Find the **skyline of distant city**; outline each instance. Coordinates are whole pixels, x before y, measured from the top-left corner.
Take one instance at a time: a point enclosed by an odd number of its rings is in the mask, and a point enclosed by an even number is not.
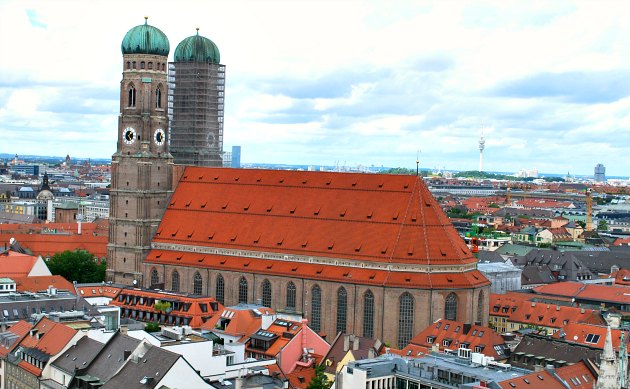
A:
[[[329,165],[378,165],[413,168],[419,150],[421,163],[428,168],[472,170],[478,166],[478,142],[482,132],[485,138],[484,171],[511,171],[536,168],[541,172],[589,174],[597,163],[606,165],[610,176],[623,176],[630,161],[630,140],[626,128],[630,118],[630,97],[627,93],[630,67],[630,48],[625,41],[630,29],[623,16],[630,12],[630,3],[556,2],[541,6],[520,1],[473,4],[466,2],[403,1],[394,9],[378,3],[346,1],[334,5],[317,2],[246,4],[248,12],[243,14],[243,2],[209,4],[183,1],[176,7],[156,7],[154,2],[137,1],[130,4],[123,15],[111,2],[71,3],[76,13],[67,13],[61,5],[43,1],[24,2],[11,0],[0,3],[0,44],[17,59],[0,63],[0,131],[11,152],[22,154],[44,154],[53,149],[80,157],[109,158],[116,148],[121,41],[129,26],[142,24],[146,15],[150,24],[162,29],[170,40],[170,61],[177,44],[200,28],[199,33],[215,42],[228,69],[226,78],[224,146],[241,145],[245,151],[244,162],[259,161],[280,164]]]

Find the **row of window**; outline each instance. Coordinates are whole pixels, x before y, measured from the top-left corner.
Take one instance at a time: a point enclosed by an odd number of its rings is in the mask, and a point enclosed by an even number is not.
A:
[[[139,69],[145,69],[145,65],[148,70],[153,70],[153,62],[149,61],[150,62],[140,61],[139,64]],[[138,65],[136,61],[127,61],[126,64],[126,68],[127,70],[138,69]],[[160,70],[165,71],[166,69],[165,63],[156,63],[155,66],[156,70]]]
[[[128,94],[127,107],[132,108],[136,106],[136,91],[135,86],[131,82],[128,89]],[[155,91],[155,108],[160,109],[162,108],[162,88],[160,84]]]
[[[398,347],[402,348],[406,346],[414,335],[414,308],[415,302],[413,297],[410,293],[406,292],[399,297],[398,312]],[[374,294],[369,290],[363,294],[363,336],[374,338]],[[346,289],[342,286],[337,290],[336,319],[336,333],[347,331],[348,297]],[[311,290],[311,304],[310,327],[317,332],[321,332],[322,304],[322,291],[318,285],[314,285]],[[445,303],[444,317],[448,320],[457,321],[458,299],[456,293],[450,293],[447,297]],[[290,280],[286,286],[286,309],[296,309],[296,285]],[[272,289],[271,282],[266,279],[262,282],[262,305],[266,307],[272,307]],[[240,277],[238,291],[238,303],[248,303],[249,287],[246,277]],[[215,299],[224,305],[225,280],[219,274],[216,279]],[[203,294],[203,281],[200,273],[196,272],[193,277],[193,294]],[[172,271],[171,278],[171,290],[180,292],[180,276],[176,269]],[[480,322],[483,314],[483,293],[480,293],[478,298],[477,315]],[[151,272],[151,285],[159,284],[159,275],[155,267]]]

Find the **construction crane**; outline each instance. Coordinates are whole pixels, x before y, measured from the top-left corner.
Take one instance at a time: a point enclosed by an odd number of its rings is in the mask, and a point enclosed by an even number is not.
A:
[[[592,190],[591,188],[587,188],[586,191],[586,230],[588,231],[592,231],[593,227],[592,222],[592,198],[591,194]]]
[[[508,180],[508,183],[506,191],[506,206],[508,206],[508,208],[511,204],[511,192],[510,183]]]

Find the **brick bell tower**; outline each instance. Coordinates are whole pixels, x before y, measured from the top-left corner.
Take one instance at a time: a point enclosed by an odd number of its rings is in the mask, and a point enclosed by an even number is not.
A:
[[[149,25],[145,16],[145,23],[129,30],[125,36],[121,46],[123,57],[123,69],[120,93],[120,109],[117,148],[112,157],[108,253],[107,280],[116,283],[143,286],[142,263],[149,252],[152,238],[160,222],[172,192],[173,156],[169,153],[168,138],[167,95],[168,91],[167,76],[169,45],[166,35],[159,29]]]

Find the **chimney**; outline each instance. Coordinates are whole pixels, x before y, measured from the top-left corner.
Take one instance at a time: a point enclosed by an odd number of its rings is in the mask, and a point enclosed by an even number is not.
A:
[[[359,337],[354,335],[352,335],[353,337],[353,350],[358,350],[359,348]]]
[[[349,350],[350,336],[348,335],[344,335],[344,352]]]
[[[368,353],[368,359],[371,359],[376,357],[376,353],[374,349],[375,348],[369,348]]]

